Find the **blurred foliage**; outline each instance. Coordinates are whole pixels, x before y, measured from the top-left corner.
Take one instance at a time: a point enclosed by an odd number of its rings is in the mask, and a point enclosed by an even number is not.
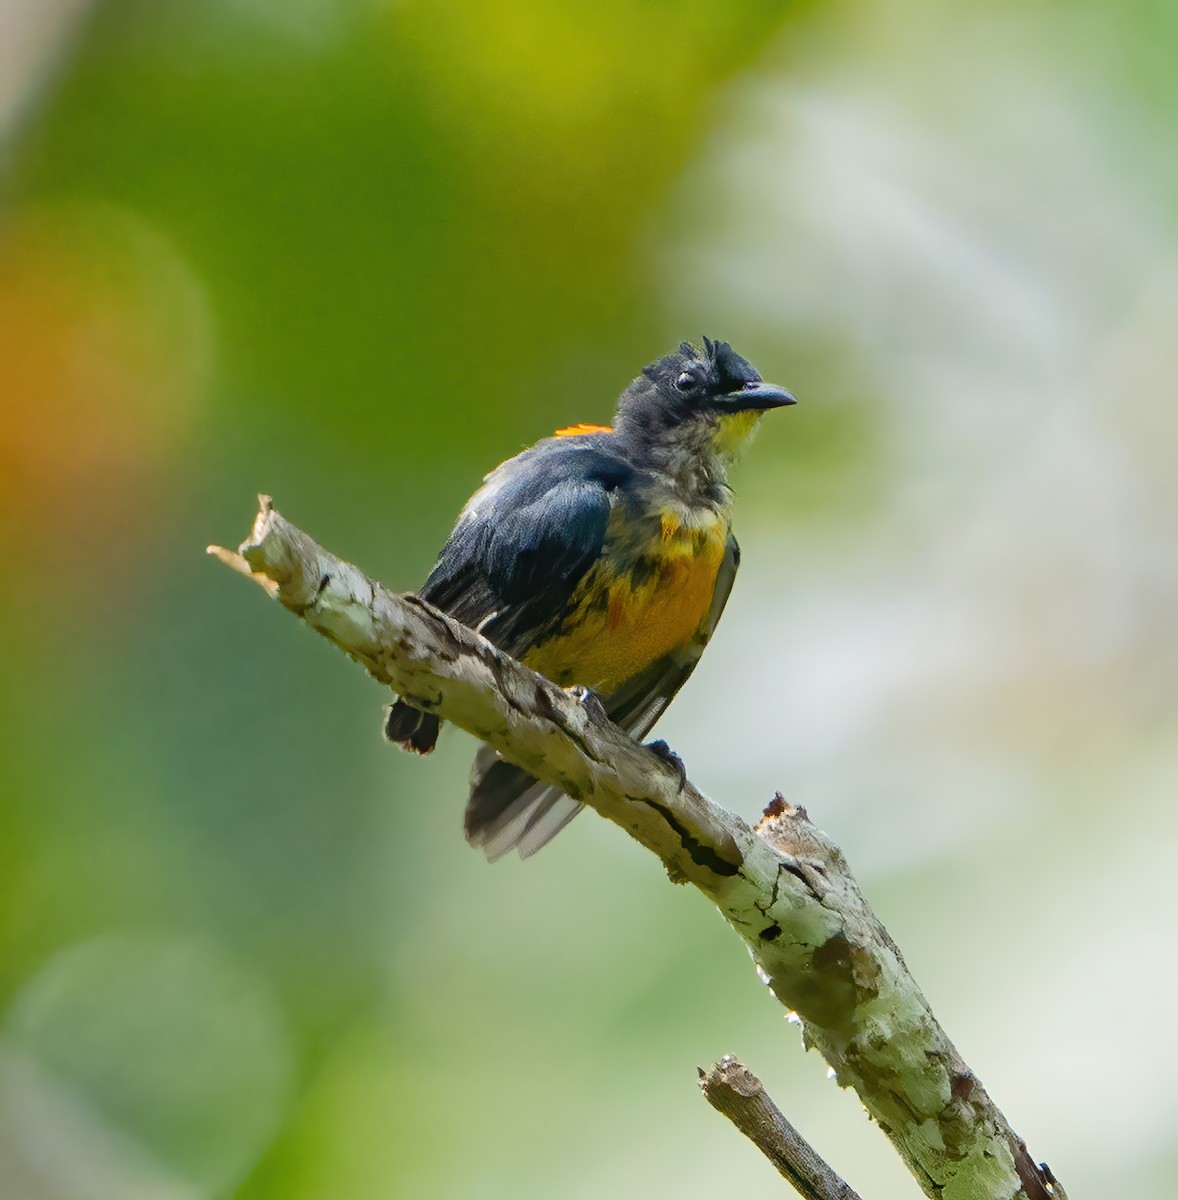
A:
[[[1178,308],[1173,5],[774,4],[766,2],[431,5],[418,0],[26,0],[0,10],[0,179],[0,535],[4,543],[0,788],[0,1193],[11,1200],[662,1195],[774,1187],[771,1174],[694,1096],[693,1066],[738,1050],[859,1190],[881,1197],[912,1193],[884,1140],[796,1049],[733,937],[614,831],[586,816],[536,861],[487,868],[459,833],[470,740],[452,733],[434,759],[412,762],[379,742],[380,689],[202,557],[204,543],[241,537],[258,489],[327,544],[394,586],[415,586],[480,474],[553,427],[608,418],[614,396],[643,364],[685,337],[725,336],[804,403],[770,422],[735,480],[746,566],[715,646],[664,725],[703,785],[748,816],[779,786],[807,805],[852,855],[955,1039],[1033,1147],[1069,1184],[1161,1195],[1174,1160],[1171,1043],[1126,1054],[1116,1032],[1090,1029],[1089,1009],[1138,995],[1138,1028],[1169,1025],[1154,961],[1174,908],[1161,859],[1174,831],[1174,651],[1172,327]],[[1092,948],[1128,960],[1123,979],[1093,980]],[[1082,1134],[1100,1115],[1129,1164]],[[1118,904],[1132,890],[1147,915],[1127,934]],[[1108,833],[1104,813],[1115,798],[1129,832]]]

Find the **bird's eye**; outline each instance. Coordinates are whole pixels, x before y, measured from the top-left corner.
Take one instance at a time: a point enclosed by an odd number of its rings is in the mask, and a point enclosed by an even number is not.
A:
[[[695,373],[688,371],[684,371],[678,377],[675,385],[678,390],[685,392],[691,391],[698,386],[699,379]]]

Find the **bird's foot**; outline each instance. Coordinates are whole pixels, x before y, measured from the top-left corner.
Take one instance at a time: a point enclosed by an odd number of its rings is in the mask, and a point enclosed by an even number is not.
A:
[[[645,744],[645,748],[649,750],[675,770],[678,777],[678,791],[682,792],[687,782],[687,774],[685,765],[681,757],[662,739],[658,739]]]

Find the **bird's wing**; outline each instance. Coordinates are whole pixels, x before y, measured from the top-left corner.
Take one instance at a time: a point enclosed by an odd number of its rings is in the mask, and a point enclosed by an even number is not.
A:
[[[479,628],[490,640],[517,657],[535,643],[549,625],[558,619],[579,581],[600,555],[604,541],[616,468],[591,451],[558,452],[549,442],[550,452],[539,458],[529,451],[492,473],[460,517],[420,595],[471,627]]]
[[[603,699],[604,706],[611,719],[633,736],[641,738],[650,730],[693,671],[718,623],[731,591],[739,564],[740,553],[738,544],[730,532],[718,574],[712,601],[704,620],[692,641],[659,659]]]

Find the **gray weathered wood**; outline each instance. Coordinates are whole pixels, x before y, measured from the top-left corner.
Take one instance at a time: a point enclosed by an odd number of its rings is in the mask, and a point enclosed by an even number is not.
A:
[[[210,548],[223,561],[258,580],[281,603],[414,705],[440,713],[546,782],[555,783],[620,826],[660,858],[673,881],[692,883],[712,900],[746,944],[780,1003],[798,1014],[806,1043],[822,1052],[840,1085],[853,1087],[927,1194],[946,1200],[1062,1200],[1064,1192],[1046,1167],[1039,1167],[936,1021],[892,939],[873,914],[838,849],[807,818],[805,811],[776,798],[756,829],[705,797],[670,764],[611,725],[594,699],[557,687],[414,596],[393,594],[286,522],[264,496],[252,533],[237,553]]]
[[[860,1200],[859,1194],[837,1175],[781,1112],[766,1092],[760,1080],[746,1067],[732,1056],[726,1056],[707,1071],[700,1070],[700,1088],[708,1102],[758,1147],[779,1172],[805,1200]]]

